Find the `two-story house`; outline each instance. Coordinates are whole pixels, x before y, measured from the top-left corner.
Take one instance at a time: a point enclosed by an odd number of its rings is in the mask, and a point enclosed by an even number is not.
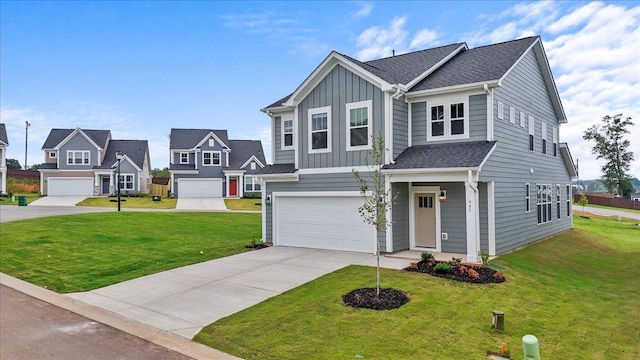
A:
[[[470,49],[464,42],[365,62],[332,51],[293,93],[262,109],[272,120],[273,164],[261,170],[263,209],[263,241],[281,245],[375,253],[376,235],[383,253],[407,249],[465,254],[468,261],[478,261],[480,251],[495,255],[572,228],[571,180],[577,174],[567,146],[559,142],[559,128],[566,118],[540,37],[527,38]],[[365,160],[378,133],[384,137],[385,147],[383,173],[390,200],[396,200],[387,216],[394,222],[387,232],[376,234],[373,226],[364,223],[357,210],[363,203],[352,169],[365,174],[370,170]]]
[[[5,125],[6,124],[0,123],[0,194],[7,194],[6,187],[7,174],[6,153],[6,149],[9,144],[8,138]]]
[[[42,148],[45,154],[45,162],[39,167],[41,195],[57,196],[76,195],[90,196],[97,195],[112,195],[117,193],[118,177],[118,170],[120,175],[119,182],[121,193],[149,193],[151,178],[149,149],[147,140],[112,140],[110,130],[77,129],[52,129],[47,138]]]
[[[259,197],[261,190],[259,181],[255,178],[255,174],[266,165],[261,140],[229,140],[227,130],[197,129],[174,129],[170,132],[170,166],[171,182],[173,194],[178,197],[190,198],[197,197]]]

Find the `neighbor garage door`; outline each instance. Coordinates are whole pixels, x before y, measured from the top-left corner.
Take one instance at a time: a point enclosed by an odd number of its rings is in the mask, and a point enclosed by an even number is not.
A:
[[[222,179],[178,179],[178,191],[177,196],[185,198],[204,197],[222,197]]]
[[[375,253],[375,228],[371,225],[364,223],[357,209],[363,204],[360,196],[300,196],[279,196],[274,198],[274,219],[275,245],[326,249],[372,253]]]
[[[74,195],[93,196],[93,178],[49,178],[48,180],[48,190],[47,195],[52,196],[67,196]]]

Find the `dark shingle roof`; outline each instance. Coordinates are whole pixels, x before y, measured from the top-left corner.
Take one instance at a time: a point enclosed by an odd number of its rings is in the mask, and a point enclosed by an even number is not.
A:
[[[170,164],[169,169],[169,170],[173,171],[174,170],[196,170],[195,168],[195,164]]]
[[[46,169],[57,169],[57,164],[55,163],[42,163],[44,164],[40,164],[38,168],[39,170]]]
[[[119,151],[123,153],[141,169],[143,168],[145,157],[148,150],[148,144],[147,140],[111,140],[109,144],[102,162],[101,166],[95,168],[107,169],[117,162],[116,153]]]
[[[266,165],[262,144],[260,140],[229,140],[231,150],[229,157],[229,169],[239,169],[251,156],[255,156],[263,165]]]
[[[5,124],[0,123],[0,142],[1,142],[7,145],[9,144],[7,135],[6,130]]]
[[[211,131],[227,146],[229,146],[229,140],[226,130],[198,129],[178,129],[172,128],[170,138],[170,149],[192,149],[206,137]]]
[[[267,106],[266,108],[270,108],[282,106],[289,98],[292,94],[290,94],[282,98]]]
[[[52,149],[59,145],[64,139],[72,133],[76,129],[52,129],[43,146],[42,149]],[[96,143],[99,147],[104,148],[110,136],[110,130],[103,130],[81,129],[92,141]]]
[[[469,168],[478,167],[484,160],[496,142],[477,141],[475,142],[451,143],[423,145],[414,146],[406,149],[395,159],[395,164],[384,165],[383,169],[419,169],[442,168]]]
[[[296,172],[295,164],[291,163],[287,163],[285,164],[278,164],[268,165],[258,171],[257,174],[261,175],[282,174],[291,174]]]
[[[411,92],[416,91],[433,89],[458,85],[490,81],[500,79],[515,63],[522,55],[539,37],[535,36],[507,42],[484,46],[460,52],[454,57],[423,80],[410,89]]]

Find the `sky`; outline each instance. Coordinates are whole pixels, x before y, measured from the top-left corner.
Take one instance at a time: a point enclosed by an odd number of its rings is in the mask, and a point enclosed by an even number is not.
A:
[[[29,166],[44,161],[43,143],[52,128],[110,129],[114,139],[145,139],[149,141],[152,168],[164,168],[169,164],[168,136],[171,128],[227,129],[230,139],[261,139],[267,159],[271,163],[270,118],[259,110],[294,91],[333,49],[363,61],[413,51],[464,41],[470,48],[540,34],[568,120],[560,129],[560,141],[567,142],[574,159],[579,161],[580,179],[600,178],[603,162],[591,154],[592,144],[582,139],[583,132],[608,114],[632,117],[635,124],[627,137],[636,156],[629,174],[640,178],[640,3],[631,1],[614,2],[558,1],[527,2],[439,1],[433,2],[373,1],[289,2],[215,1],[112,1],[0,1],[0,122],[6,124],[10,144],[6,157],[25,161],[25,121],[29,121],[27,152]]]

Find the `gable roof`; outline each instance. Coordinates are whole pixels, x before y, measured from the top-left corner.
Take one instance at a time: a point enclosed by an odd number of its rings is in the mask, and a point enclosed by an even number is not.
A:
[[[78,128],[74,129],[52,129],[49,134],[43,146],[42,145],[42,150],[53,149],[60,145],[64,141],[71,135],[75,132],[82,132],[89,139],[95,143],[99,148],[104,149],[110,136],[110,130],[101,130],[83,129]]]
[[[9,144],[7,135],[6,130],[5,124],[1,123],[0,124],[0,144],[7,145]]]
[[[496,143],[495,141],[473,141],[475,142],[451,143],[421,145],[410,147],[406,149],[396,158],[394,163],[383,166],[384,170],[412,169],[455,168],[479,168],[492,151]]]
[[[228,169],[241,169],[244,164],[253,156],[263,165],[266,165],[262,144],[260,140],[229,140],[231,151],[229,154],[229,165]]]
[[[169,149],[182,149],[184,150],[196,148],[204,139],[212,133],[226,146],[229,146],[229,140],[226,130],[198,129],[180,129],[172,128],[170,135],[170,142]]]
[[[97,169],[99,168],[106,169],[111,168],[113,164],[117,162],[116,152],[120,151],[140,169],[143,169],[145,159],[148,154],[148,140],[111,140],[103,158],[102,165],[93,167]]]

